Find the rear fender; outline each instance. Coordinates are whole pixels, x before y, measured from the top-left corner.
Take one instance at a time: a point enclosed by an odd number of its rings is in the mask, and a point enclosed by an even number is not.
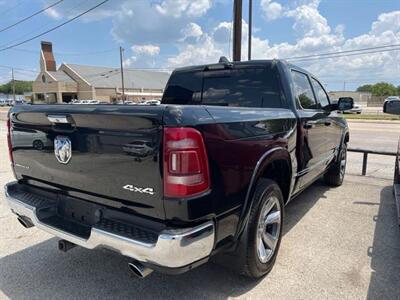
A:
[[[290,155],[287,149],[283,147],[276,147],[271,149],[264,153],[258,161],[254,169],[246,195],[242,210],[241,215],[237,229],[235,239],[237,240],[243,232],[249,219],[251,208],[253,204],[252,200],[255,190],[257,182],[268,166],[273,162],[277,160],[287,160],[289,164],[290,170],[290,176],[291,180],[290,189],[291,191],[293,186],[292,173],[292,169]],[[290,199],[290,190],[289,195],[287,200]]]

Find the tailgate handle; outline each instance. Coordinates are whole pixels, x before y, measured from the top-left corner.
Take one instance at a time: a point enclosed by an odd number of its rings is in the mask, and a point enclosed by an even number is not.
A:
[[[69,124],[71,122],[67,119],[69,118],[65,115],[48,115],[47,117],[50,122],[55,123]]]

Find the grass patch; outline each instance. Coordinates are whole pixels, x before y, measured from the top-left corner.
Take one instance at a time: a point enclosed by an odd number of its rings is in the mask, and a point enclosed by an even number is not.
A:
[[[343,114],[343,117],[346,119],[354,119],[373,120],[400,120],[400,116],[396,115],[382,114],[377,115],[373,114]]]

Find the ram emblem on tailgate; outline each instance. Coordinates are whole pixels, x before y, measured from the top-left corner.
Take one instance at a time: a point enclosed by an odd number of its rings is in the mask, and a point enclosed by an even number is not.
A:
[[[68,137],[64,136],[57,136],[54,140],[54,149],[55,155],[59,163],[66,164],[70,161],[72,154],[72,150],[71,141]]]

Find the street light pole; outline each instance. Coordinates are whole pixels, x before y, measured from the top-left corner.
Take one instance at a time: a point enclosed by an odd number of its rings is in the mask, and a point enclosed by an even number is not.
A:
[[[233,36],[233,61],[240,61],[241,59],[241,49],[242,27],[242,0],[234,0],[234,5]]]
[[[249,7],[248,26],[248,58],[249,62],[251,60],[252,44],[252,0],[249,0]]]
[[[123,53],[124,49],[120,46],[120,63],[121,73],[122,89],[122,101],[124,104],[125,100],[125,93],[124,82],[124,78],[123,61]]]

